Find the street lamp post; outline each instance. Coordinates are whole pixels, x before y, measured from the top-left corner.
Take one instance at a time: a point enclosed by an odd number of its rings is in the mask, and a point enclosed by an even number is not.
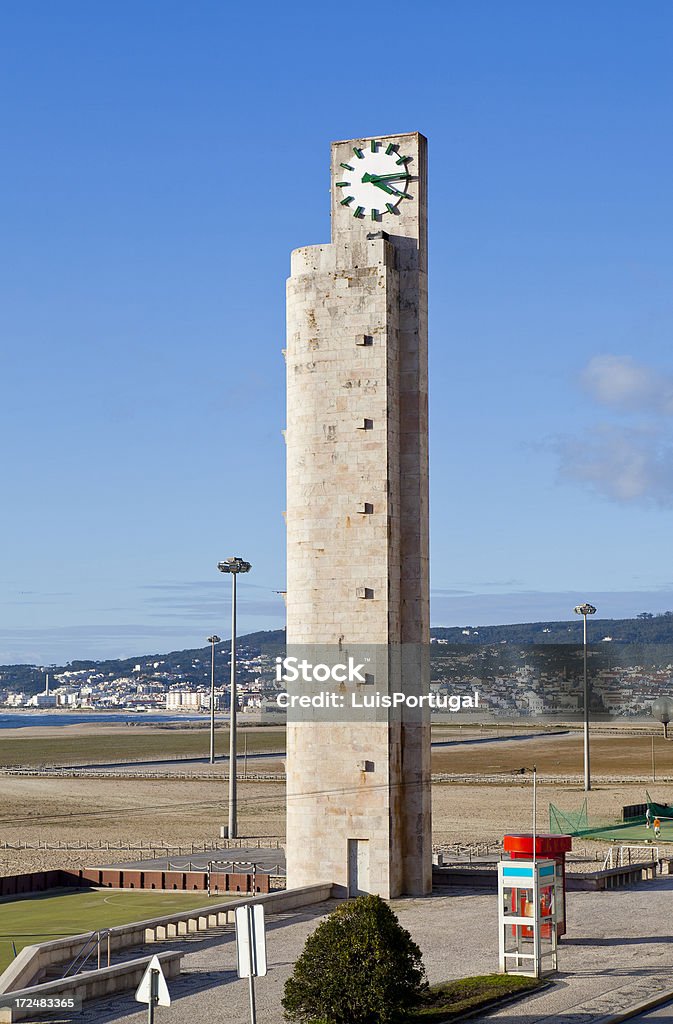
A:
[[[574,608],[574,612],[583,616],[584,621],[583,646],[584,718],[584,791],[591,791],[590,766],[589,729],[589,698],[587,664],[587,616],[596,613],[597,609],[589,603],[585,603]]]
[[[237,755],[236,746],[236,712],[237,708],[236,685],[236,578],[239,573],[246,573],[250,571],[251,564],[239,557],[232,557],[218,563],[217,567],[219,571],[230,574],[232,579],[232,614],[230,674],[230,743],[229,768],[228,838],[237,838],[237,796],[236,759]]]
[[[533,829],[533,861],[536,862],[537,828],[537,802],[536,779],[536,766],[533,764],[532,773],[532,789],[533,811],[532,817]]]
[[[206,639],[211,645],[211,677],[210,700],[210,764],[215,764],[215,702],[214,669],[215,645],[220,642],[220,637],[214,634]]]

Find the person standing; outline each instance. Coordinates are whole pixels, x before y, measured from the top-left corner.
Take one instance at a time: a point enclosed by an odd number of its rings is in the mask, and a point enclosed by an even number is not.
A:
[[[646,809],[645,818],[646,816],[646,829],[650,830],[651,824],[651,813],[649,805],[648,805]]]
[[[660,835],[660,831],[661,823],[658,816],[654,818],[653,826],[655,839],[659,839]]]

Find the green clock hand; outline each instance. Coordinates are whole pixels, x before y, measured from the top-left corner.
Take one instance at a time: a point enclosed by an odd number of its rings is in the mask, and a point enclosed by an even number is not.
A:
[[[408,175],[404,173],[395,173],[384,175],[374,175],[366,173],[361,180],[364,182],[370,182],[375,184],[381,182],[388,182],[398,180],[407,179]]]
[[[390,187],[387,189],[395,195],[399,197],[411,198],[409,194],[404,191],[399,191],[401,190],[394,188]],[[380,185],[377,187],[385,187]]]

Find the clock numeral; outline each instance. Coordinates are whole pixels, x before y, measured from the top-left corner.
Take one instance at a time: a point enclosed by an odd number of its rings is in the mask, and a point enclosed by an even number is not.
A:
[[[391,214],[396,212],[395,211],[395,207],[390,203],[386,203],[386,208]]]
[[[347,196],[346,198],[340,201],[340,205],[342,205],[346,206],[351,203],[354,199],[354,197],[352,196]]]
[[[355,168],[354,167],[346,163],[341,162],[343,163],[340,163],[340,167],[347,169],[354,172]]]
[[[396,162],[397,165],[402,165],[406,164],[411,161],[412,158],[408,156],[403,156],[405,157],[400,157]]]
[[[380,210],[372,208],[371,211],[371,221],[375,221],[379,220],[380,216],[379,211]]]
[[[358,206],[354,212],[353,216],[357,218],[361,218],[364,213],[365,212],[363,207],[359,206]]]
[[[342,181],[338,182],[336,182],[336,187],[346,187],[350,186],[350,182]]]
[[[364,154],[361,148],[353,147],[353,151],[358,158],[360,159],[364,159]]]
[[[370,148],[372,153],[376,153],[377,151],[378,142],[374,139],[372,139]]]
[[[395,153],[396,149],[395,145],[391,143],[387,147],[385,151],[386,155],[390,155]]]

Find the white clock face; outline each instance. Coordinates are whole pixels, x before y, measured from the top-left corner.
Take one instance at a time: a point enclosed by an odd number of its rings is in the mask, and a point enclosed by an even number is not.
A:
[[[353,147],[352,156],[340,163],[335,184],[338,202],[352,212],[353,216],[378,221],[385,215],[395,213],[399,204],[408,199],[412,198],[408,191],[410,180],[408,165],[411,158],[401,155],[396,145],[371,139],[359,147]]]

